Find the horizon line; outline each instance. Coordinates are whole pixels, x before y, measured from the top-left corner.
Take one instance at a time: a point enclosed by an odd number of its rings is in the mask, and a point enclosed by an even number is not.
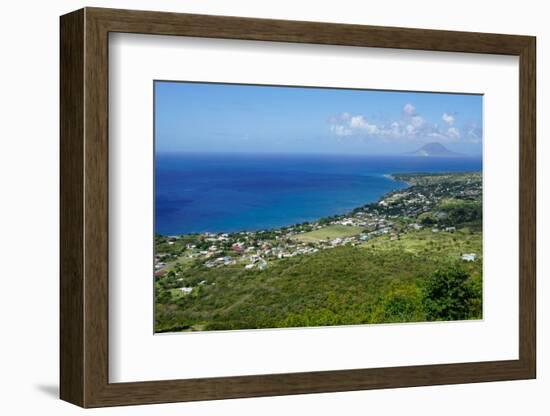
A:
[[[298,152],[264,151],[230,151],[232,150],[222,151],[194,150],[154,150],[155,155],[180,154],[200,154],[237,155],[293,155],[302,156],[313,155],[311,156],[319,155],[328,156],[332,155],[337,156],[408,156],[414,158],[458,158],[463,157],[468,158],[479,157],[483,157],[483,152],[479,153],[463,153],[455,152],[455,155],[447,156],[428,156],[414,155],[410,152],[392,153],[365,153],[323,152]]]

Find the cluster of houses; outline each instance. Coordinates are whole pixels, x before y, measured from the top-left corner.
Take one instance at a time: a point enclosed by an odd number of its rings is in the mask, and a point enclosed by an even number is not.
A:
[[[231,265],[236,264],[236,262],[233,258],[232,256],[221,256],[223,257],[218,257],[212,260],[206,261],[204,265],[209,268],[217,266],[227,266]]]
[[[268,267],[269,261],[316,253],[320,250],[329,249],[345,245],[356,245],[382,235],[389,235],[391,240],[396,240],[403,231],[396,228],[396,222],[389,219],[367,211],[363,211],[351,216],[342,217],[323,225],[316,223],[310,225],[306,230],[289,227],[282,233],[269,240],[262,240],[253,232],[247,232],[215,235],[210,233],[198,236],[212,244],[206,248],[199,251],[196,244],[185,244],[184,256],[202,261],[204,266],[208,268],[241,265],[247,270],[263,270]],[[343,225],[363,228],[363,232],[357,235],[323,240],[301,240],[299,236],[311,230],[318,230],[330,225]],[[166,259],[167,253],[158,253],[155,259],[156,276],[162,276],[167,263]],[[413,223],[408,226],[416,231],[424,228],[419,223]],[[453,232],[455,227],[449,227],[444,231]],[[178,240],[177,236],[169,237]]]

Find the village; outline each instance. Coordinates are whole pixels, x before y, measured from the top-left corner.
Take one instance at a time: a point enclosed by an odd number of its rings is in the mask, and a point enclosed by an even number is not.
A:
[[[481,217],[482,180],[480,173],[463,173],[459,174],[396,174],[391,176],[394,180],[407,183],[408,187],[387,194],[378,201],[357,208],[347,214],[323,218],[311,223],[304,223],[276,229],[230,233],[211,233],[171,236],[155,236],[155,277],[160,278],[176,265],[188,263],[199,264],[207,268],[241,267],[247,270],[264,270],[273,262],[287,258],[311,254],[345,245],[362,245],[374,238],[385,237],[391,241],[399,239],[403,234],[428,229],[433,233],[454,233],[463,224]],[[475,261],[477,253],[462,253],[462,261]]]

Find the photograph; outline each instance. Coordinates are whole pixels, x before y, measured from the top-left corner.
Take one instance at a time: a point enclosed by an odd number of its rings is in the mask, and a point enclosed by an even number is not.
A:
[[[477,94],[398,91],[171,81],[154,81],[154,253],[155,333],[358,325],[483,319],[482,274],[483,267],[482,212],[483,95]]]

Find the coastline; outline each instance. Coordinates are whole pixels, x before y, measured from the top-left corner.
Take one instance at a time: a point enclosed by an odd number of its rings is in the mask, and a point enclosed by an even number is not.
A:
[[[313,220],[299,223],[292,223],[287,225],[263,228],[255,230],[221,231],[207,231],[196,233],[185,233],[165,234],[155,233],[155,235],[162,237],[175,237],[209,235],[217,235],[226,234],[231,235],[273,232],[280,230],[282,231],[308,224],[313,224],[341,217],[345,217],[351,215],[355,212],[369,206],[378,205],[382,201],[390,197],[398,191],[406,191],[415,186],[414,179],[425,177],[437,177],[460,176],[460,175],[481,173],[481,171],[463,171],[459,172],[422,172],[400,173],[387,173],[379,175],[394,182],[407,185],[406,186],[394,188],[381,195],[376,199],[354,207],[342,213],[336,213],[332,215],[319,217]],[[400,179],[400,176],[411,179],[408,180]]]
[[[342,213],[337,212],[331,215],[321,216],[309,221],[295,223],[291,223],[287,225],[262,228],[254,230],[222,231],[206,231],[195,233],[183,233],[163,234],[155,232],[155,235],[162,237],[191,236],[205,235],[234,234],[259,233],[266,232],[271,232],[279,230],[283,230],[307,224],[317,223],[329,219],[349,215],[357,210],[372,204],[377,204],[392,194],[399,190],[403,191],[411,187],[412,184],[396,179],[393,174],[388,173],[386,174],[378,175],[397,183],[406,184],[406,186],[399,188],[394,188],[373,199],[362,204],[348,209]]]

